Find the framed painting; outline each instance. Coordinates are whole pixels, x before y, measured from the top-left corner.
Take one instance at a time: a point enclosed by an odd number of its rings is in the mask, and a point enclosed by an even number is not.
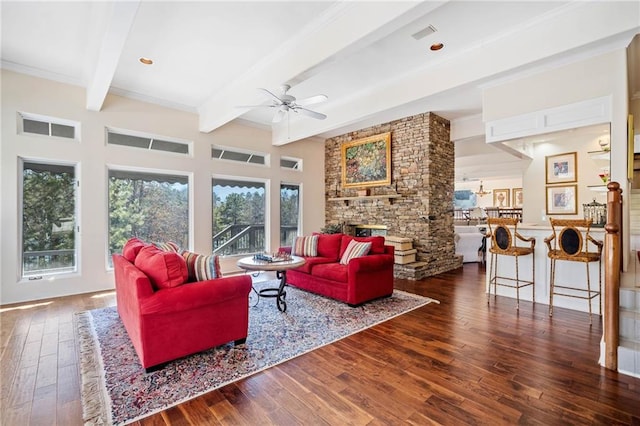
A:
[[[365,187],[372,186],[383,186],[391,184],[391,176],[390,133],[383,133],[343,144],[342,149],[342,159],[341,163],[342,171],[342,184],[343,188]]]
[[[577,214],[577,185],[568,185],[564,186],[550,186],[546,188],[547,192],[546,201],[546,214],[551,215],[572,215]]]
[[[493,207],[505,208],[510,206],[510,189],[493,189]]]
[[[570,152],[572,153],[567,153],[549,156],[546,156],[546,184],[568,183],[577,181],[577,152]]]
[[[522,188],[513,188],[512,191],[512,207],[517,208],[522,208],[523,206],[523,192]]]

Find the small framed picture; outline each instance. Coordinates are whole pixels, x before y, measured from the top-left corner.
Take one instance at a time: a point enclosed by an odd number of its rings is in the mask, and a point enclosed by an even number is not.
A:
[[[522,208],[523,206],[523,192],[522,188],[513,188],[512,191],[512,207],[517,208]]]
[[[510,206],[510,189],[493,189],[493,206],[496,207],[505,208]]]
[[[572,215],[577,214],[577,185],[567,185],[565,186],[559,186],[547,187],[546,206],[546,214],[551,215]]]
[[[546,156],[546,184],[568,183],[577,181],[577,152],[570,152],[572,153],[567,153],[549,156]]]

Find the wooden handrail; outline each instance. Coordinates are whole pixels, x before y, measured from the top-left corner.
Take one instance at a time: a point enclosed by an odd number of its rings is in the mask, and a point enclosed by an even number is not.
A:
[[[620,233],[622,220],[622,190],[618,182],[610,182],[607,186],[608,190],[607,197],[607,222],[605,226],[604,259],[605,285],[604,333],[605,351],[605,368],[617,371],[618,360],[617,355],[619,343],[619,297],[621,266],[621,237]]]

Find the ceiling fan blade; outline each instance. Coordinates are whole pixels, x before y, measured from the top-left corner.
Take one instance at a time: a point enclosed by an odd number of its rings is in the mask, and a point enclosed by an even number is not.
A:
[[[286,112],[286,110],[282,109],[278,109],[272,120],[273,123],[279,123],[283,118]]]
[[[315,104],[327,101],[328,97],[327,96],[323,94],[319,94],[311,97],[299,100],[296,101],[296,104],[302,106],[306,106]]]
[[[325,114],[319,113],[299,106],[294,109],[295,112],[298,112],[302,114],[316,119],[323,120],[327,117]]]
[[[263,88],[258,88],[258,90],[259,90],[266,94],[275,100],[278,104],[282,104],[283,102],[280,98],[268,90]]]

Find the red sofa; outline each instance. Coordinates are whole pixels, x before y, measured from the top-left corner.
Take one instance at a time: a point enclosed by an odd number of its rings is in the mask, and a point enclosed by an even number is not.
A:
[[[392,295],[394,287],[393,280],[394,246],[384,245],[384,237],[379,236],[363,238],[354,237],[343,234],[315,234],[319,236],[317,246],[317,256],[303,256],[307,262],[301,267],[287,271],[287,283],[296,287],[356,306],[371,300]],[[347,265],[340,264],[340,260],[347,246],[352,239],[359,241],[370,241],[372,245],[368,255],[351,259]],[[282,247],[282,251],[291,253],[291,247]]]
[[[113,254],[115,278],[117,309],[142,365],[147,372],[160,368],[170,361],[233,341],[237,344],[245,343],[248,331],[248,299],[251,288],[251,277],[247,275],[224,277],[203,281],[187,283],[167,288],[156,289],[152,280],[130,261],[121,255]],[[179,265],[179,274],[184,273]]]

